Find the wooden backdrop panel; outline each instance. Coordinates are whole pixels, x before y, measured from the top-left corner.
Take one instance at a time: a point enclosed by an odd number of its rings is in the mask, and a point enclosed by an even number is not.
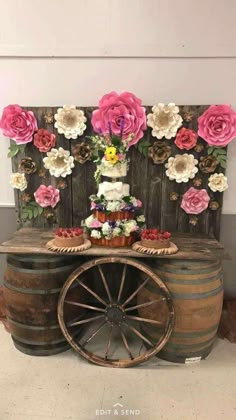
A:
[[[208,234],[219,239],[221,212],[223,197],[222,193],[212,193],[208,187],[208,181],[209,175],[203,173],[199,170],[197,174],[203,181],[201,188],[206,188],[211,197],[218,201],[220,207],[216,212],[208,209],[198,216],[198,222],[196,227],[189,223],[189,216],[180,207],[181,197],[193,184],[193,179],[186,183],[178,184],[174,181],[170,181],[165,173],[166,169],[164,165],[157,165],[149,158],[141,154],[136,148],[132,147],[129,152],[130,163],[127,177],[121,180],[130,184],[131,188],[131,194],[142,200],[148,227],[157,227],[174,232],[187,232]],[[17,172],[21,157],[31,157],[37,163],[37,172],[28,177],[28,192],[32,195],[41,184],[57,186],[60,180],[65,180],[66,188],[60,190],[60,202],[55,211],[55,219],[46,219],[43,215],[24,223],[21,216],[22,210],[22,193],[15,189],[16,209],[18,213],[18,226],[25,225],[39,227],[46,227],[52,224],[66,227],[73,226],[79,226],[84,219],[90,214],[90,207],[89,196],[97,192],[97,188],[94,178],[95,165],[90,160],[84,164],[75,163],[75,167],[72,171],[72,175],[62,178],[52,177],[47,170],[44,178],[39,176],[39,170],[44,168],[42,159],[47,155],[41,153],[32,144],[28,143],[23,154],[19,154],[13,158],[13,172]],[[33,107],[25,108],[33,111],[37,119],[39,128],[45,128],[52,132],[56,135],[56,147],[62,147],[72,154],[74,145],[83,141],[89,141],[84,137],[94,134],[91,125],[91,115],[94,107],[80,108],[84,110],[87,120],[87,128],[84,135],[75,140],[67,140],[63,135],[59,135],[53,123],[45,123],[45,114],[55,114],[58,107]],[[197,131],[197,119],[209,106],[180,106],[180,114],[190,111],[195,115],[189,123],[184,122],[184,126]],[[202,155],[206,155],[207,145],[201,138],[198,142],[204,145],[204,150],[200,153],[192,149],[188,151],[178,149],[174,143],[174,139],[164,140],[166,144],[171,146],[171,155],[185,153],[191,153],[199,160]],[[152,137],[150,128],[144,134],[144,138],[149,139],[152,144],[156,139]],[[180,197],[178,201],[170,201],[170,192],[177,192]],[[151,107],[147,107],[147,113],[150,112]]]

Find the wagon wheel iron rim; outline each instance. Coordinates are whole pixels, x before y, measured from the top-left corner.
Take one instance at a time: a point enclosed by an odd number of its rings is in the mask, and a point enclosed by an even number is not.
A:
[[[82,356],[91,362],[102,366],[119,367],[129,367],[140,364],[154,356],[162,349],[170,337],[174,323],[174,307],[170,292],[162,280],[154,273],[150,267],[133,259],[114,257],[104,257],[91,260],[83,264],[70,275],[63,287],[61,291],[58,303],[58,321],[63,334],[70,345]],[[166,305],[167,311],[167,318],[165,322],[150,318],[142,318],[139,314],[132,315],[132,311],[147,307],[152,307],[153,304],[161,301]],[[104,273],[103,266],[114,263],[123,265],[117,296],[113,296]],[[137,287],[123,302],[121,301],[122,295],[127,279],[127,267],[133,267],[141,271],[144,276],[144,280],[139,283]],[[143,288],[147,285],[149,281],[153,281],[160,291],[162,297],[157,299],[153,299],[140,304],[132,304],[133,300]],[[97,273],[103,284],[105,296],[101,296],[89,286],[80,277],[94,267],[97,267]],[[109,358],[109,353],[111,346],[113,332],[115,328],[119,330],[121,342],[129,359],[113,359]],[[89,304],[72,300],[67,298],[67,294],[71,287],[76,283],[94,298],[97,304]],[[109,326],[109,331],[104,344],[104,353],[103,357],[84,348],[99,335],[105,326]],[[82,319],[66,322],[64,315],[65,305],[69,305],[90,310],[95,316],[87,315]],[[162,326],[164,330],[159,339],[155,343],[141,331],[132,324],[133,320],[141,325],[141,323],[148,324],[152,326]],[[89,337],[81,343],[75,339],[75,337],[68,329],[71,327],[90,325],[96,321],[98,321],[98,325]],[[146,345],[146,349],[142,355],[134,356],[129,345],[129,335],[133,335]]]

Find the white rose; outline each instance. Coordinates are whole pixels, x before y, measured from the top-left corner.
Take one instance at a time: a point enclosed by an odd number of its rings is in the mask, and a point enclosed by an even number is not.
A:
[[[18,173],[15,173],[11,174],[10,183],[11,184],[13,188],[19,189],[20,191],[24,191],[27,187],[27,182],[25,176],[25,174],[23,174],[16,172]]]
[[[222,173],[216,173],[212,175],[211,175],[208,181],[208,185],[213,192],[220,191],[218,192],[222,192],[224,191],[228,188],[227,177]]]
[[[91,237],[98,239],[102,238],[101,237],[101,232],[97,230],[93,229],[91,232]]]
[[[86,218],[84,223],[87,228],[90,228],[91,223],[97,219],[92,215],[91,215],[87,218]]]
[[[113,236],[115,237],[120,236],[121,232],[121,229],[119,227],[115,227],[113,230]]]
[[[111,227],[108,222],[105,222],[102,227],[102,232],[104,236],[109,237],[111,233],[112,228]]]
[[[121,209],[121,203],[118,201],[109,201],[106,207],[107,210],[113,212],[120,211]]]
[[[145,216],[143,215],[141,215],[137,217],[137,221],[140,222],[144,223],[145,221]]]

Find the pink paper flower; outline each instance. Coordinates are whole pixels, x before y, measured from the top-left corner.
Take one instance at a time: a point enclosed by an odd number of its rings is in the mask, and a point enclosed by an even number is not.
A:
[[[8,137],[16,142],[16,144],[23,144],[31,142],[33,134],[38,128],[36,119],[32,111],[26,111],[22,109],[19,105],[10,105],[5,107],[3,111],[2,117],[0,121],[0,128],[2,129],[3,135]]]
[[[90,227],[91,228],[98,228],[102,226],[102,223],[97,220],[95,220],[91,222]]]
[[[183,196],[182,200],[181,207],[186,213],[191,214],[199,214],[203,212],[203,211],[207,209],[210,199],[209,195],[205,189],[198,190],[193,187],[192,187],[187,190]]]
[[[48,152],[51,148],[55,146],[55,140],[56,136],[52,133],[45,129],[39,129],[34,135],[34,146],[36,146],[39,150],[40,152],[44,152],[44,153]]]
[[[180,149],[184,149],[189,150],[196,146],[197,140],[197,133],[192,130],[186,128],[181,128],[178,132],[175,141],[176,146]]]
[[[51,186],[40,185],[40,186],[36,191],[34,194],[35,200],[40,206],[44,208],[49,206],[53,208],[55,207],[60,200],[60,194],[59,190],[54,187],[50,185]]]
[[[141,104],[141,100],[133,94],[129,92],[118,93],[113,91],[103,96],[99,102],[99,109],[93,111],[91,120],[93,128],[95,132],[104,134],[109,133],[109,127],[114,135],[120,135],[122,131],[122,137],[125,141],[131,134],[134,136],[129,143],[129,147],[135,144],[143,137],[143,130],[147,129],[146,122],[145,108]]]
[[[94,210],[96,208],[96,204],[93,200],[91,203],[91,210]]]
[[[228,105],[211,105],[198,119],[198,133],[209,145],[223,147],[230,143],[236,136],[236,114],[234,110]]]

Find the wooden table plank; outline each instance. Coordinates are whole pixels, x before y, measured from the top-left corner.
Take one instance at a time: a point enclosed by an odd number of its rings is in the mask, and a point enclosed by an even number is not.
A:
[[[79,255],[95,257],[96,256],[122,256],[134,258],[156,258],[179,259],[187,259],[192,260],[196,259],[207,260],[212,260],[217,258],[222,259],[230,259],[222,244],[213,238],[205,237],[191,236],[188,234],[173,234],[173,242],[178,246],[179,250],[177,254],[162,256],[150,255],[137,253],[130,248],[109,248],[93,246],[89,249],[82,252],[70,254],[71,255]],[[39,229],[35,228],[22,228],[14,233],[12,237],[0,245],[0,253],[12,253],[16,254],[20,253],[41,254],[56,254],[46,249],[46,243],[53,238],[54,234],[52,230]]]

